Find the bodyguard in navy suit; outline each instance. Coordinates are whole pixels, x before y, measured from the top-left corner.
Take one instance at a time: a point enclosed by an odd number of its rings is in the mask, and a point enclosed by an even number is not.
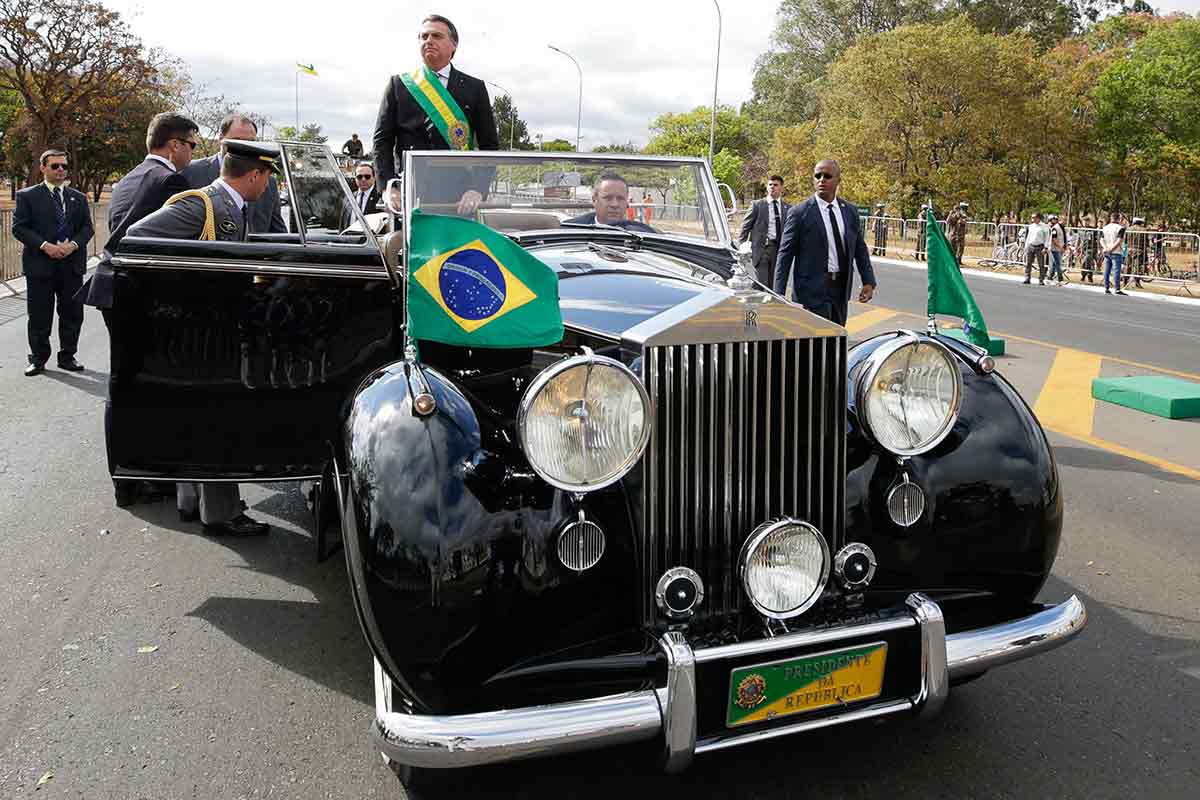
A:
[[[84,315],[82,302],[75,298],[86,270],[86,247],[94,233],[86,195],[64,185],[69,159],[64,151],[51,149],[43,152],[40,161],[44,182],[17,192],[12,228],[14,237],[23,243],[22,265],[26,283],[28,314],[29,364],[25,371],[27,377],[41,373],[51,354],[50,338],[56,299],[59,319],[59,368],[77,372],[83,369],[75,357]]]
[[[860,233],[857,209],[836,197],[840,181],[840,168],[835,160],[823,160],[814,167],[814,196],[790,209],[785,223],[774,274],[774,290],[781,295],[785,293],[790,275],[793,280],[793,300],[811,311],[840,325],[845,325],[852,283],[851,268],[856,264],[863,284],[858,301],[866,303],[872,298],[876,283],[866,244]]]

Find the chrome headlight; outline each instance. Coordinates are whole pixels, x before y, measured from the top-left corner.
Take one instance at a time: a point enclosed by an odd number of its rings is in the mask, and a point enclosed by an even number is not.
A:
[[[749,600],[760,613],[773,619],[786,619],[803,613],[818,600],[827,582],[830,571],[830,556],[827,543],[819,531],[810,524],[795,519],[786,519],[760,525],[746,541],[740,554],[740,571],[743,587]]]
[[[855,384],[857,410],[862,423],[879,444],[896,455],[910,456],[927,452],[943,440],[957,420],[962,394],[962,378],[955,358],[943,344],[908,333],[879,347],[861,363]]]
[[[648,442],[652,417],[648,395],[639,379],[619,361],[589,353],[563,360],[547,368],[534,379],[522,399],[518,417],[518,432],[525,454],[536,473],[551,485],[572,492],[592,491],[611,484],[625,475],[641,456]]]

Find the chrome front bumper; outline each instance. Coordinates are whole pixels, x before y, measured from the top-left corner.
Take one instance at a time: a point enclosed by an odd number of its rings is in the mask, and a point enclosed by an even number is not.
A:
[[[910,613],[892,620],[814,632],[803,632],[747,643],[694,651],[680,632],[668,632],[659,640],[669,663],[665,687],[572,702],[467,715],[423,716],[392,710],[390,681],[376,662],[376,717],[373,727],[374,740],[386,758],[417,767],[459,768],[617,745],[656,738],[663,742],[665,769],[676,772],[687,767],[694,755],[785,735],[914,710],[923,717],[936,715],[947,697],[951,679],[974,676],[990,668],[1042,653],[1069,641],[1087,624],[1086,609],[1077,597],[1018,620],[947,636],[941,608],[922,594],[912,594],[906,602]],[[920,691],[909,698],[853,707],[841,714],[748,733],[731,732],[697,742],[695,665],[699,663],[733,657],[764,654],[916,626],[919,630],[922,654]]]

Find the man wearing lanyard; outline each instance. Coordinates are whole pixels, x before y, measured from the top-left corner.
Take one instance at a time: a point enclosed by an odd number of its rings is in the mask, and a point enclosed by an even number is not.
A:
[[[223,119],[219,128],[218,152],[210,157],[193,160],[182,172],[192,189],[200,189],[209,185],[221,175],[222,155],[220,148],[225,140],[254,141],[258,135],[257,125],[250,117],[234,112]],[[250,224],[248,232],[261,233],[286,233],[287,229],[282,218],[281,207],[276,179],[272,176],[261,198],[249,204],[247,214]]]
[[[814,196],[790,209],[785,222],[774,277],[774,290],[783,295],[791,276],[793,283],[793,299],[812,312],[841,325],[845,325],[852,284],[851,268],[857,265],[862,285],[858,302],[867,303],[872,299],[876,282],[865,241],[860,234],[858,210],[836,196],[840,182],[840,167],[836,161],[827,159],[817,163],[813,171]]]
[[[771,286],[784,221],[791,207],[782,199],[783,181],[781,175],[772,175],[767,182],[767,197],[754,201],[744,217],[739,239],[742,243],[750,239],[752,250],[752,258],[759,282],[766,286]]]

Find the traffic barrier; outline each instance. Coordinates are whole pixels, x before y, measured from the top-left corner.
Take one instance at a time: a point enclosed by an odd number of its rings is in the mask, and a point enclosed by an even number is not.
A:
[[[21,256],[24,245],[12,235],[12,223],[13,209],[0,210],[0,282],[6,282],[22,276]],[[95,232],[87,248],[89,256],[98,255],[109,237],[108,218],[108,202],[99,204],[89,204]]]
[[[1133,283],[1135,287],[1156,282],[1177,287],[1177,291],[1191,294],[1200,282],[1200,234],[1148,229],[1127,229],[1125,266],[1122,271],[1123,286]],[[964,266],[1003,270],[1024,269],[1024,244],[1027,226],[1020,223],[1000,223],[968,222],[963,257]],[[1089,227],[1066,227],[1068,246],[1063,255],[1062,266],[1065,274],[1087,282],[1102,281],[1103,255],[1100,245],[1100,229]],[[925,225],[922,220],[885,217],[868,217],[865,227],[868,246],[872,248],[879,225],[887,232],[887,252],[873,254],[924,260]],[[1052,260],[1048,252],[1047,275]]]

